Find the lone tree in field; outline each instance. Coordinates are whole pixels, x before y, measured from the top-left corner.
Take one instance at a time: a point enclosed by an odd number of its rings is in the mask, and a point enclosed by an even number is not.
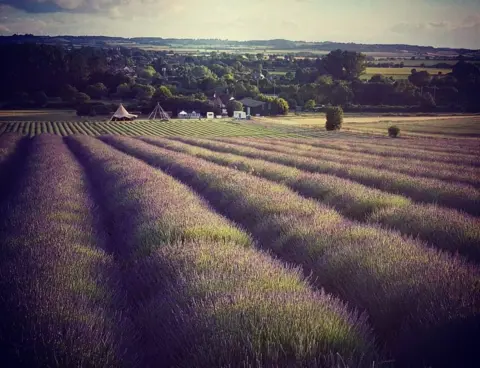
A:
[[[329,131],[340,130],[343,122],[343,109],[339,106],[335,106],[330,108],[329,108],[326,113],[326,130]]]
[[[397,138],[400,132],[400,128],[399,128],[396,126],[390,126],[388,129],[388,135],[392,138]]]

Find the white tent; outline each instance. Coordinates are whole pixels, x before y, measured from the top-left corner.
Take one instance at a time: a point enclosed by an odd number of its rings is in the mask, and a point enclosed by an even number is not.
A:
[[[113,115],[109,121],[115,121],[132,120],[138,117],[137,115],[131,114],[126,110],[122,104],[121,103],[117,110]]]
[[[178,117],[181,118],[187,118],[188,114],[188,113],[184,111],[180,111],[182,112],[178,113]]]

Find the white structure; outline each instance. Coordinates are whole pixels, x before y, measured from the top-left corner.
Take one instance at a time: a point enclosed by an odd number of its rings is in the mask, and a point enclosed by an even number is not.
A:
[[[223,118],[223,116],[221,115],[216,115],[216,118],[219,119]]]
[[[148,118],[150,120],[157,120],[168,121],[170,120],[169,116],[163,109],[158,102],[156,106]]]
[[[178,117],[184,119],[188,118],[188,114],[184,111],[180,111],[182,112],[178,113]]]
[[[201,116],[201,114],[194,111],[192,111],[192,113],[190,115],[190,119],[199,119]]]
[[[246,112],[242,111],[234,111],[233,116],[236,119],[246,119]]]
[[[126,110],[122,104],[121,103],[117,110],[113,115],[109,121],[129,121],[134,119],[138,117],[137,115],[131,114]]]
[[[207,112],[207,119],[214,119],[214,116],[215,118],[214,112]]]

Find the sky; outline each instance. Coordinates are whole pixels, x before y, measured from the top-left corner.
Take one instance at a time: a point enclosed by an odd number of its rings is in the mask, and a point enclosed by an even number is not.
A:
[[[236,40],[283,39],[310,41],[322,41],[426,45],[438,47],[459,47],[480,49],[480,0],[234,0],[29,0],[0,0],[0,35],[31,33],[37,35],[97,35],[131,37],[194,38],[211,38]]]

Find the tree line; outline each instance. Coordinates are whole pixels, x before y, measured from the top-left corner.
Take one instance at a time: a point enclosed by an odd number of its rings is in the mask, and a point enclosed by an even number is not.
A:
[[[314,109],[319,106],[340,105],[346,110],[407,109],[462,111],[479,111],[480,83],[480,68],[476,65],[460,59],[453,67],[452,73],[445,75],[431,75],[427,72],[413,69],[407,80],[394,80],[377,74],[366,81],[360,79],[366,68],[368,61],[364,54],[349,51],[335,50],[321,58],[313,59],[297,59],[289,55],[271,55],[267,57],[262,54],[239,55],[213,52],[203,56],[184,56],[163,51],[149,51],[137,49],[84,47],[78,48],[25,43],[0,45],[0,81],[0,99],[4,107],[14,108],[35,107],[83,107],[94,104],[99,114],[109,102],[123,100],[138,110],[149,109],[159,101],[170,111],[190,109],[202,112],[211,110],[211,100],[214,95],[223,96],[225,103],[232,97],[238,100],[247,97],[275,103],[272,113],[280,113],[300,107],[304,109]],[[289,70],[278,74],[277,70]],[[264,96],[274,94],[279,97]]]

